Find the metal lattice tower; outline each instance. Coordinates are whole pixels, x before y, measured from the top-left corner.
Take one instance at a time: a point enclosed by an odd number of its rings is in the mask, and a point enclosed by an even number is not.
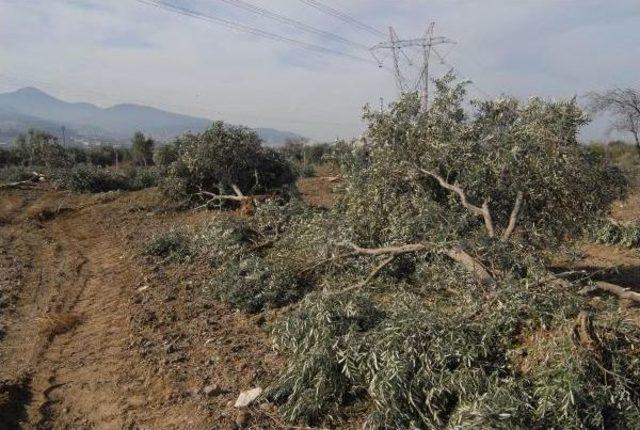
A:
[[[421,95],[421,103],[423,111],[427,109],[429,100],[429,72],[430,58],[432,53],[442,60],[442,56],[435,49],[436,45],[451,44],[456,43],[452,40],[442,36],[434,36],[435,22],[430,23],[424,36],[420,38],[410,39],[399,39],[395,30],[393,27],[389,27],[389,41],[381,42],[369,49],[371,53],[381,68],[383,66],[385,58],[380,53],[384,51],[390,51],[394,66],[394,72],[398,88],[400,92],[405,92],[420,89]],[[401,64],[401,56],[405,59],[409,66],[415,66],[415,61],[406,53],[407,49],[417,49],[421,52],[419,71],[419,76],[416,82],[410,83],[409,80],[402,71]]]

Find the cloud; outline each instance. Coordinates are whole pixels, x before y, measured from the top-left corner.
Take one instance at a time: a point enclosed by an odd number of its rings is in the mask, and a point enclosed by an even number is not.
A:
[[[352,136],[362,131],[361,108],[366,102],[377,106],[380,96],[388,101],[397,96],[393,76],[387,70],[342,56],[322,54],[291,44],[266,39],[221,25],[167,12],[133,0],[70,0],[54,2],[47,0],[8,0],[0,3],[0,91],[32,84],[68,100],[88,101],[102,105],[131,102],[253,126],[267,126],[292,130],[320,139]],[[446,59],[462,76],[474,79],[476,87],[469,88],[474,95],[491,94],[570,96],[613,85],[640,86],[637,71],[640,67],[640,6],[636,0],[619,0],[603,7],[600,0],[524,0],[516,2],[508,0],[352,0],[345,2],[322,0],[384,33],[391,24],[402,37],[418,37],[431,19],[438,22],[437,30],[458,42]],[[166,0],[182,6],[292,38],[369,58],[367,51],[349,47],[323,35],[306,34],[290,26],[250,14],[219,0]],[[329,16],[296,0],[245,0],[259,6],[368,46],[380,41],[381,37]],[[450,66],[434,63],[434,73],[444,73]],[[604,131],[596,128],[591,134],[595,136]]]

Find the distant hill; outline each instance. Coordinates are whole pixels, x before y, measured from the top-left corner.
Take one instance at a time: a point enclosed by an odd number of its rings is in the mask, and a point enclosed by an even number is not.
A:
[[[95,140],[117,143],[127,143],[135,131],[142,131],[161,141],[169,140],[188,131],[199,132],[209,127],[213,121],[206,119],[173,113],[146,106],[131,104],[121,104],[106,108],[101,108],[89,103],[69,103],[56,98],[36,88],[26,87],[10,93],[0,93],[0,141],[10,141],[20,133],[32,128],[41,129],[60,136],[61,127],[65,127],[69,138]],[[267,145],[280,145],[288,138],[301,137],[295,133],[268,128],[255,128],[257,132]]]

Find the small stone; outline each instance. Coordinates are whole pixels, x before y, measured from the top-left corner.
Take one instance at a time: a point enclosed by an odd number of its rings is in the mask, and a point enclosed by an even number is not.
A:
[[[262,392],[262,388],[257,387],[255,388],[241,392],[239,396],[234,405],[234,407],[239,408],[248,406],[252,403],[260,396]]]

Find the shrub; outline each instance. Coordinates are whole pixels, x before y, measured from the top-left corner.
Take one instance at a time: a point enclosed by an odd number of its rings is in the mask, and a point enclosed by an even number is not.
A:
[[[628,248],[636,248],[640,247],[640,223],[636,222],[618,222],[610,219],[606,219],[600,223],[594,225],[591,233],[591,237],[595,242],[605,244],[622,246]]]
[[[58,143],[57,137],[45,132],[34,130],[29,130],[28,134],[22,134],[17,137],[14,143],[15,148],[14,153],[17,160],[24,165],[33,166],[44,166],[48,168],[70,167],[71,161],[64,147]]]
[[[124,172],[126,184],[125,185],[127,190],[133,191],[153,187],[158,185],[160,176],[158,171],[155,167],[142,168],[130,168],[125,170]]]
[[[184,200],[188,199],[194,202],[201,202],[209,199],[198,192],[205,191],[216,194],[233,194],[232,185],[238,186],[243,193],[248,194],[271,192],[293,183],[295,177],[289,164],[278,154],[272,150],[262,147],[260,140],[255,132],[241,127],[226,126],[221,122],[217,122],[208,130],[200,134],[187,134],[178,139],[178,159],[171,165],[161,187],[170,199]]]
[[[183,260],[191,256],[193,252],[192,242],[190,236],[184,232],[176,230],[170,230],[170,231],[158,234],[149,241],[144,247],[142,252],[146,255],[161,257],[166,261],[178,261]]]
[[[246,256],[230,262],[211,280],[210,285],[215,295],[225,302],[236,308],[249,312],[256,312],[288,304],[299,299],[303,292],[303,286],[293,270],[284,266],[270,263],[258,256]]]
[[[123,176],[113,173],[108,170],[99,168],[89,165],[80,165],[68,170],[58,171],[55,175],[54,181],[63,188],[72,191],[82,193],[96,193],[126,189],[126,182]]]
[[[58,170],[53,173],[54,181],[62,188],[72,191],[82,193],[96,193],[120,190],[137,190],[157,185],[158,180],[158,173],[151,169],[130,169],[124,173],[116,172],[90,165],[86,165],[80,164],[70,169]]]
[[[311,177],[315,176],[315,168],[310,164],[305,164],[298,167],[298,175],[302,177]]]
[[[136,132],[131,140],[132,146],[131,153],[132,151],[132,157],[135,164],[140,165],[147,166],[153,164],[153,150],[155,145],[155,141],[151,138],[147,137],[141,132]]]
[[[15,182],[27,180],[33,177],[32,169],[24,166],[19,166],[12,165],[0,168],[0,182]]]
[[[157,166],[165,168],[169,166],[173,163],[178,159],[178,149],[177,144],[167,143],[169,144],[160,145],[157,147],[153,155],[153,161]]]
[[[11,149],[5,148],[0,148],[0,169],[12,165],[19,164],[19,159],[15,153],[15,151]]]

